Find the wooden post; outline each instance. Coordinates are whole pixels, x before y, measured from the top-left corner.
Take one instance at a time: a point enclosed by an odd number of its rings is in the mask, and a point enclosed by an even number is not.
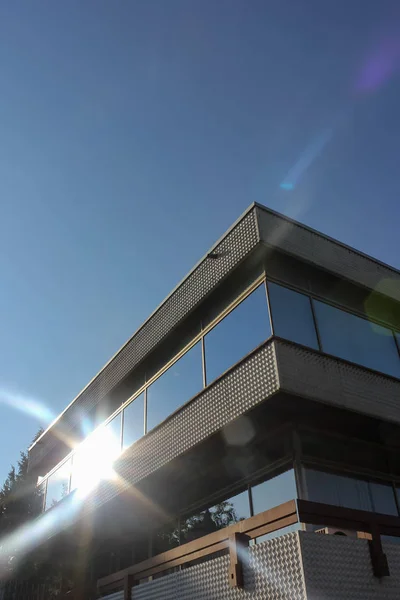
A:
[[[383,551],[380,532],[378,525],[372,521],[371,528],[372,539],[368,541],[370,552],[372,565],[374,576],[380,578],[386,576],[390,576],[390,572],[388,563],[387,558]]]
[[[249,538],[246,534],[235,532],[229,538],[229,554],[230,558],[229,581],[230,587],[243,587],[244,583],[243,578],[243,559],[246,560],[248,555]]]
[[[124,578],[124,600],[131,600],[132,588],[133,587],[134,579],[133,575],[129,574],[126,574]]]

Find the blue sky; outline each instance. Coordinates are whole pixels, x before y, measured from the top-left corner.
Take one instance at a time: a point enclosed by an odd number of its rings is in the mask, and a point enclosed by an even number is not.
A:
[[[398,244],[400,187],[398,158],[400,154],[400,9],[398,2],[295,0],[134,0],[126,1],[94,0],[59,2],[18,0],[3,4],[1,12],[0,177],[1,216],[0,221],[0,397],[13,405],[1,404],[0,478],[28,445],[40,423],[15,408],[15,396],[34,398],[56,415],[74,397],[223,232],[253,200],[264,203],[400,268]]]

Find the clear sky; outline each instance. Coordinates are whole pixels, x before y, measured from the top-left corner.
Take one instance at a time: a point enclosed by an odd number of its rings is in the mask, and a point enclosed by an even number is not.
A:
[[[24,396],[41,401],[54,416],[65,407],[215,241],[252,201],[261,202],[400,268],[399,256],[400,56],[400,6],[398,1],[354,0],[91,0],[45,1],[17,0],[2,3],[0,18],[0,332],[0,479],[33,437],[40,423],[14,406],[24,409]]]

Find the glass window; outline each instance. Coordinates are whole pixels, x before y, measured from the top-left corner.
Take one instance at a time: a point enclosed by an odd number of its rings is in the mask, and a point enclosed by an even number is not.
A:
[[[369,490],[368,482],[361,480],[349,477],[307,469],[306,472],[306,478],[308,494],[308,499],[312,501],[355,509],[373,511],[372,499]]]
[[[121,423],[122,413],[117,414],[105,427],[105,433],[107,441],[113,447],[113,451],[116,453],[121,449]]]
[[[198,343],[187,352],[150,386],[147,391],[147,432],[160,423],[183,404],[200,391],[203,385],[202,372],[202,366],[201,345]]]
[[[388,484],[373,482],[325,472],[306,469],[306,477],[309,500],[313,501],[356,509],[377,512],[384,514],[397,515],[397,508],[392,486]]]
[[[46,491],[46,483],[44,480],[44,482],[38,485],[36,489],[36,492],[34,500],[33,511],[34,515],[39,514],[43,511],[44,507],[44,502]]]
[[[248,518],[251,516],[250,511],[249,495],[247,489],[245,491],[230,498],[214,506],[210,510],[212,518],[218,529],[222,528]]]
[[[174,520],[156,530],[152,535],[152,556],[156,555],[169,550],[179,545],[180,541],[179,528],[179,524],[178,520]]]
[[[181,543],[185,543],[236,523],[246,518],[250,518],[250,509],[248,493],[247,490],[239,494],[202,511],[181,520],[181,533],[180,535]]]
[[[372,498],[373,508],[374,511],[379,513],[391,515],[398,515],[397,507],[394,493],[392,485],[374,482],[369,482],[369,485]]]
[[[144,435],[144,394],[142,394],[132,402],[124,409],[123,430],[123,449],[126,449]]]
[[[271,334],[265,289],[264,284],[263,283],[205,336],[205,347],[207,383],[211,382],[269,337]]]
[[[317,301],[314,304],[323,351],[400,378],[400,359],[396,347],[392,332],[388,329],[357,316]]]
[[[47,510],[56,504],[66,496],[68,495],[71,469],[71,460],[69,459],[50,476],[48,480],[45,506],[45,510]]]
[[[252,494],[254,514],[266,511],[290,500],[296,499],[298,495],[297,492],[294,470],[292,469],[267,480],[260,484],[252,488]]]
[[[318,344],[311,307],[311,302],[309,297],[273,283],[268,283],[268,288],[270,304],[272,315],[274,334],[281,337],[313,348],[318,350]]]

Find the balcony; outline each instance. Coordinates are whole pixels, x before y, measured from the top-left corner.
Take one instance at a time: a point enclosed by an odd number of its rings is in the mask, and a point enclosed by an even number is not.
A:
[[[159,555],[102,579],[97,582],[98,593],[109,600],[154,599],[162,597],[203,598],[234,597],[234,588],[240,598],[240,590],[248,597],[274,597],[284,600],[339,597],[330,595],[340,589],[340,598],[354,598],[354,589],[363,597],[392,597],[400,582],[400,546],[389,543],[382,545],[381,534],[400,537],[400,518],[299,500],[293,500],[277,507]],[[287,534],[249,547],[250,541],[295,524],[337,528],[340,535],[324,535],[303,531]],[[190,567],[195,560],[199,564]],[[164,574],[172,569],[176,572]]]

